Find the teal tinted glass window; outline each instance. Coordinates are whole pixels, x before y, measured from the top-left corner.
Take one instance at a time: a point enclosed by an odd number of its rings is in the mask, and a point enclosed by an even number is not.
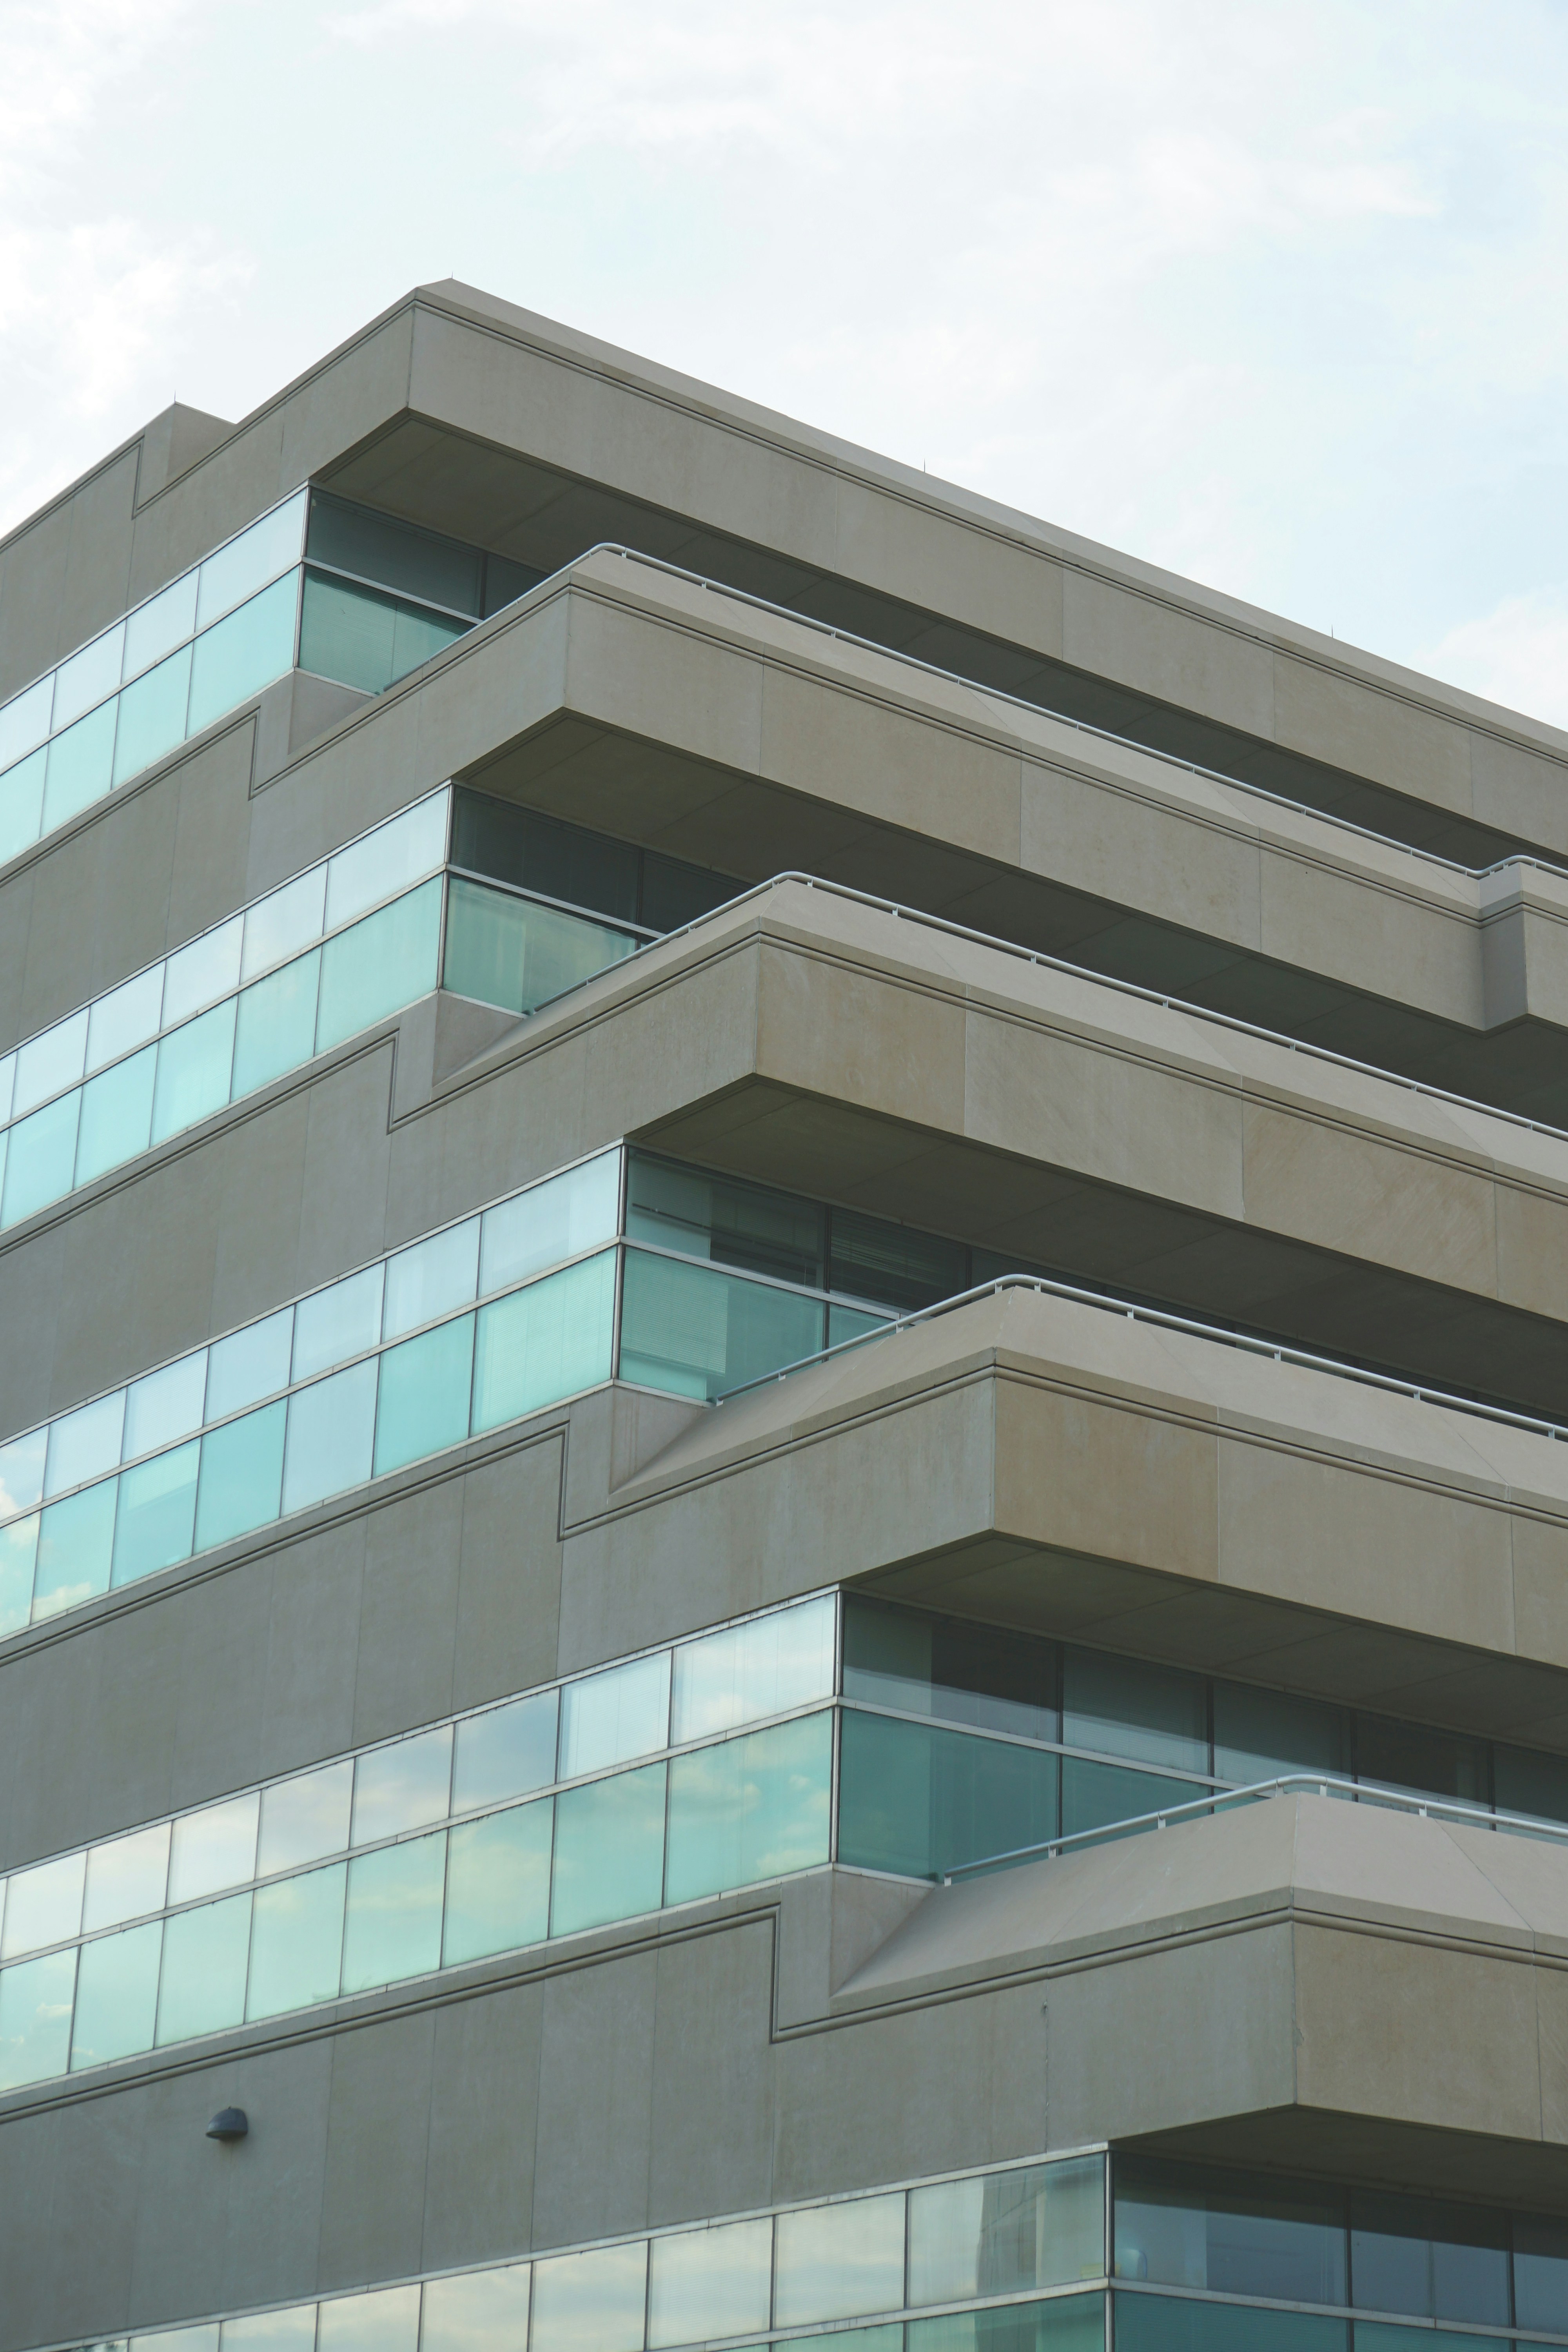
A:
[[[831,1716],[825,1712],[676,1757],[669,1766],[668,1861],[665,1902],[677,1904],[827,1862],[832,1759]]]
[[[627,1186],[627,1232],[632,1237],[729,1266],[808,1286],[821,1286],[826,1281],[826,1213],[816,1203],[760,1186],[672,1164],[635,1150],[629,1155]]]
[[[142,771],[178,746],[184,740],[192,661],[192,647],[185,646],[122,690],[113,761],[113,781],[116,785]]]
[[[793,1708],[832,1695],[835,1659],[835,1602],[826,1596],[731,1626],[677,1647],[673,1661],[671,1743],[680,1744]]]
[[[1357,1778],[1474,1804],[1489,1804],[1490,1792],[1487,1742],[1431,1727],[1361,1714],[1356,1717],[1355,1746]]]
[[[312,494],[306,545],[306,553],[322,563],[462,614],[477,616],[480,610],[480,554],[478,550],[363,507],[341,501],[319,491]]]
[[[609,1380],[614,1303],[615,1252],[607,1250],[481,1309],[478,1319],[473,1424],[476,1433],[493,1427]]]
[[[124,1453],[132,1458],[195,1433],[201,1427],[208,1352],[202,1349],[132,1383],[128,1391],[124,1431]]]
[[[70,2059],[73,2071],[152,2049],[153,2043],[163,1933],[163,1922],[153,1921],[120,1934],[100,1937],[82,1947],[76,1991]]]
[[[251,596],[254,590],[295,562],[300,552],[306,502],[303,491],[263,517],[205,559],[200,566],[195,625],[205,629],[218,615]]]
[[[1339,2318],[1169,2297],[1121,2293],[1115,2296],[1114,2337],[1117,2352],[1350,2352],[1349,2323]]]
[[[46,1507],[40,1518],[33,1614],[37,1621],[79,1604],[108,1589],[114,1532],[117,1481],[111,1477]]]
[[[1062,2297],[1041,2303],[941,2315],[911,2322],[907,2330],[905,2352],[1103,2352],[1105,2342],[1105,2299],[1101,2294]],[[1269,2338],[1249,2338],[1249,2352],[1268,2352]],[[842,2344],[849,2339],[829,2337],[828,2344]]]
[[[0,761],[9,764],[46,739],[49,730],[54,689],[54,677],[50,673],[0,706]]]
[[[110,791],[111,784],[117,705],[112,698],[55,737],[48,749],[44,800],[44,829],[51,830]]]
[[[660,1763],[563,1791],[556,1801],[556,1829],[551,1933],[557,1936],[657,1909],[660,1905],[663,1870],[666,1767]]]
[[[459,1811],[526,1793],[548,1784],[554,1776],[559,1695],[552,1690],[531,1695],[468,1719],[457,1725],[452,1797],[453,1811]]]
[[[88,1080],[82,1090],[73,1183],[79,1187],[147,1150],[150,1139],[157,1048],[152,1045]]]
[[[198,575],[193,572],[179,578],[127,616],[123,676],[132,678],[191,635],[195,628]]]
[[[1521,2328],[1568,2335],[1568,2222],[1558,2217],[1517,2215],[1513,2223],[1514,2319]]]
[[[353,1760],[347,1759],[272,1785],[263,1791],[257,1865],[258,1874],[265,1876],[341,1852],[348,1845],[353,1780]]]
[[[343,1951],[342,1990],[349,1993],[435,1970],[440,1965],[441,1925],[447,1834],[439,1832],[357,1857],[350,1864]]]
[[[522,1014],[534,1010],[637,951],[640,938],[579,915],[455,878],[449,886],[447,933],[442,985],[453,992]]]
[[[123,622],[110,627],[62,661],[57,669],[51,725],[58,730],[112,693],[120,684],[125,632]]]
[[[37,838],[41,828],[43,798],[47,753],[43,748],[0,773],[0,863],[9,859]]]
[[[453,1739],[451,1725],[442,1725],[359,1756],[355,1767],[351,1839],[354,1845],[373,1843],[444,1818],[448,1811]]]
[[[716,1398],[726,1391],[812,1355],[826,1344],[823,1300],[737,1278],[714,1269],[684,1264],[634,1250],[626,1255],[619,1376],[624,1381],[698,1398]]]
[[[30,1617],[39,1520],[36,1513],[0,1526],[0,1636],[26,1624]]]
[[[77,1952],[74,1948],[0,1969],[0,2089],[9,2089],[67,2073]]]
[[[399,604],[394,611],[392,660],[394,683],[444,650],[467,632],[467,622],[407,604]]]
[[[1509,2228],[1507,2215],[1477,2208],[1455,2208],[1428,2200],[1358,2192],[1351,2200],[1351,2300],[1358,2307],[1506,2326],[1510,2318]]]
[[[1518,1813],[1568,1824],[1568,1757],[1515,1748],[1498,1743],[1493,1748],[1493,1794],[1499,1811]]]
[[[282,1510],[291,1513],[365,1481],[371,1475],[375,1409],[377,1367],[374,1358],[293,1393],[288,1406],[288,1439],[282,1492]]]
[[[375,1475],[466,1440],[468,1433],[475,1318],[469,1313],[386,1350],[382,1357],[374,1450]]]
[[[194,1910],[175,1914],[165,1921],[156,2038],[159,2046],[238,2024],[243,2020],[252,1896],[247,1892]]]
[[[385,1018],[436,988],[440,921],[441,883],[436,877],[330,940],[322,948],[316,1050],[321,1051]]]
[[[193,1125],[224,1107],[229,1100],[236,1014],[235,1000],[228,999],[163,1037],[158,1045],[151,1137],[153,1144]]]
[[[561,1692],[560,1778],[574,1778],[657,1751],[668,1744],[670,1664],[668,1654],[657,1653],[573,1680]]]
[[[237,1005],[232,1091],[237,1098],[309,1062],[314,1052],[321,956],[317,950],[276,971],[240,992]]]
[[[300,626],[300,667],[373,695],[382,692],[394,679],[395,601],[373,590],[306,570]]]
[[[195,735],[293,667],[297,584],[296,574],[289,572],[196,638],[193,651],[187,730]]]
[[[1348,2302],[1344,2199],[1334,2190],[1122,2158],[1115,2165],[1113,2267],[1116,2277],[1238,2295],[1252,2295],[1300,2304],[1343,2305]]]
[[[202,1550],[247,1532],[279,1515],[287,1409],[281,1400],[203,1436],[196,1520],[196,1548]]]
[[[898,2193],[864,2196],[811,2209],[779,2213],[775,2224],[774,2318],[780,2325],[800,2325],[899,2307],[904,2300],[904,2197]]]
[[[1213,1690],[1214,1770],[1216,1777],[1244,1786],[1295,1771],[1317,1769],[1337,1776],[1351,1769],[1349,1712],[1322,1701],[1217,1681]]]
[[[1105,2276],[1104,2159],[1096,2156],[1072,2162],[1032,2167],[913,2189],[909,2197],[909,2302],[916,2306],[1019,2292]]]
[[[113,1548],[111,1583],[118,1587],[186,1559],[193,1550],[200,1456],[200,1443],[194,1440],[121,1473]]]
[[[1068,1646],[1063,1655],[1063,1743],[1169,1770],[1206,1774],[1209,1769],[1206,1692],[1204,1677],[1144,1661]]]
[[[548,1931],[553,1801],[546,1797],[452,1829],[450,1836],[442,1962],[446,1967],[543,1940]]]
[[[527,2339],[531,2267],[527,2263],[461,2275],[427,2280],[424,2287],[420,2352],[521,2352]]]
[[[31,1510],[42,1497],[48,1429],[43,1427],[0,1445],[0,1517]]]
[[[857,1212],[836,1207],[830,1220],[829,1287],[903,1312],[916,1310],[964,1290],[969,1277],[969,1254],[965,1244]]]
[[[209,1419],[219,1419],[288,1386],[289,1381],[294,1311],[290,1306],[259,1322],[244,1328],[212,1344],[209,1351],[205,1410]]]
[[[89,1011],[89,1034],[84,1066],[89,1076],[156,1036],[160,1024],[164,976],[163,967],[156,964],[91,1003]]]
[[[772,2221],[762,2220],[713,2225],[652,2239],[650,2245],[647,2343],[651,2352],[729,2336],[761,2333],[768,2326],[771,2305]]]
[[[613,1238],[617,1229],[620,1152],[613,1150],[529,1188],[526,1192],[485,1212],[481,1221],[479,1291],[482,1297],[516,1286],[534,1275]]]
[[[848,1595],[844,1605],[844,1685],[846,1694],[882,1706],[1052,1742],[1060,1737],[1057,1694],[1059,1653],[1055,1643],[1018,1633],[894,1607]]]
[[[647,2256],[644,2242],[544,2259],[535,2263],[530,2352],[640,2352],[644,2342]]]
[[[77,1090],[51,1101],[10,1129],[5,1168],[4,1191],[0,1197],[0,1223],[11,1226],[62,1196],[71,1188],[81,1092]]]
[[[337,1998],[340,1985],[347,1864],[340,1863],[258,1889],[255,1894],[247,2017],[258,2020]]]
[[[855,1865],[921,1876],[936,1876],[962,1863],[973,1862],[1040,1843],[1058,1834],[1058,1759],[1039,1750],[848,1710],[843,1717],[838,1843],[839,1860]]]
[[[1075,1756],[1062,1759],[1061,1829],[1064,1835],[1085,1833],[1173,1808],[1205,1801],[1205,1790],[1200,1786],[1117,1765],[1104,1765]]]
[[[470,1302],[476,1296],[480,1221],[476,1217],[401,1251],[386,1262],[383,1334],[389,1340]]]

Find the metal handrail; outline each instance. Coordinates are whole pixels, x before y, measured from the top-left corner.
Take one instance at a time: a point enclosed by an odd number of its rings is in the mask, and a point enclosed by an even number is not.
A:
[[[875,639],[834,625],[791,607],[619,542],[599,541],[561,567],[562,572],[595,553],[615,554],[785,619],[836,640],[880,656],[1013,708],[1046,717],[1095,739],[1129,749],[1182,771],[1340,827],[1361,837],[1474,879],[1484,878],[1512,864],[1527,864],[1568,878],[1568,866],[1533,852],[1521,850],[1478,869],[1257,783],[1174,754],[1029,698],[925,660]]]
[[[890,1316],[877,1329],[855,1335],[730,1389],[714,1402],[721,1407],[734,1398],[780,1381],[803,1370],[902,1332],[1005,1290],[1022,1289],[1068,1299],[1131,1320],[1177,1331],[1307,1369],[1321,1370],[1423,1403],[1430,1403],[1557,1440],[1568,1439],[1568,1426],[1420,1383],[1412,1382],[1342,1360],[1321,1356],[1251,1334],[1209,1324],[1046,1276],[1017,1273],[1005,1275],[904,1316]],[[764,1286],[768,1278],[729,1268],[713,1269]]]
[[[968,1877],[1118,1838],[1122,1834],[1165,1826],[1268,1797],[1290,1794],[1332,1796],[1427,1818],[1534,1837],[1568,1845],[1568,1825],[1475,1806],[1323,1773],[1296,1772],[1084,1831],[959,1864],[942,1874],[942,1885],[950,1886]]]

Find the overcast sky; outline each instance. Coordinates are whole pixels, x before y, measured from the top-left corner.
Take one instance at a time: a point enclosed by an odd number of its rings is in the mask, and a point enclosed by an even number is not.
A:
[[[10,527],[174,397],[236,419],[415,283],[451,275],[1064,525],[1568,727],[1568,0],[0,0],[0,530]]]

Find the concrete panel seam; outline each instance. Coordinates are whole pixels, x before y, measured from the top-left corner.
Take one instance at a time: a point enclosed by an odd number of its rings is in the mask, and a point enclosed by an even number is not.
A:
[[[75,1606],[68,1612],[0,1640],[0,1674],[8,1666],[143,1608],[153,1608],[168,1597],[228,1575],[363,1515],[367,1517],[552,1439],[563,1427],[563,1407],[552,1406],[521,1428],[468,1441],[460,1459],[449,1458],[392,1474],[386,1492],[369,1496],[362,1487],[346,1497],[328,1501],[288,1521],[268,1523],[263,1541],[246,1536],[198,1563],[184,1562]]]

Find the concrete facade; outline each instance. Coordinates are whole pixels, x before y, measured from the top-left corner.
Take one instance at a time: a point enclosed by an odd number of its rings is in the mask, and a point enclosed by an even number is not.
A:
[[[1491,1759],[1485,1790],[1400,1780],[1386,1806],[1300,1788],[967,1878],[825,1855],[719,1891],[108,2058],[14,2074],[0,2094],[0,2352],[80,2345],[1083,2148],[1568,2217],[1568,1809],[1512,1834],[1500,1758],[1568,1768],[1568,737],[450,284],[420,289],[239,425],[174,408],[0,546],[0,694],[12,695],[304,484],[546,576],[380,692],[299,665],[0,866],[0,1055],[47,1030],[445,784],[731,880],[722,905],[524,1014],[437,986],[0,1229],[0,1446],[564,1168],[625,1143],[703,1183],[959,1248],[981,1296],[717,1402],[626,1370],[423,1454],[0,1633],[0,1872],[6,1875],[822,1592],[889,1613],[1202,1684],[1209,1756],[1121,1819],[1223,1784],[1214,1688]],[[1089,1755],[1065,1679],[1040,1756]],[[901,1297],[822,1276],[819,1289],[894,1311]],[[1150,1726],[1102,1751],[1152,1771]],[[226,2106],[250,2120],[234,2147],[204,2137]],[[711,1282],[720,1247],[664,1250]],[[1010,1843],[977,1815],[978,1858]]]

